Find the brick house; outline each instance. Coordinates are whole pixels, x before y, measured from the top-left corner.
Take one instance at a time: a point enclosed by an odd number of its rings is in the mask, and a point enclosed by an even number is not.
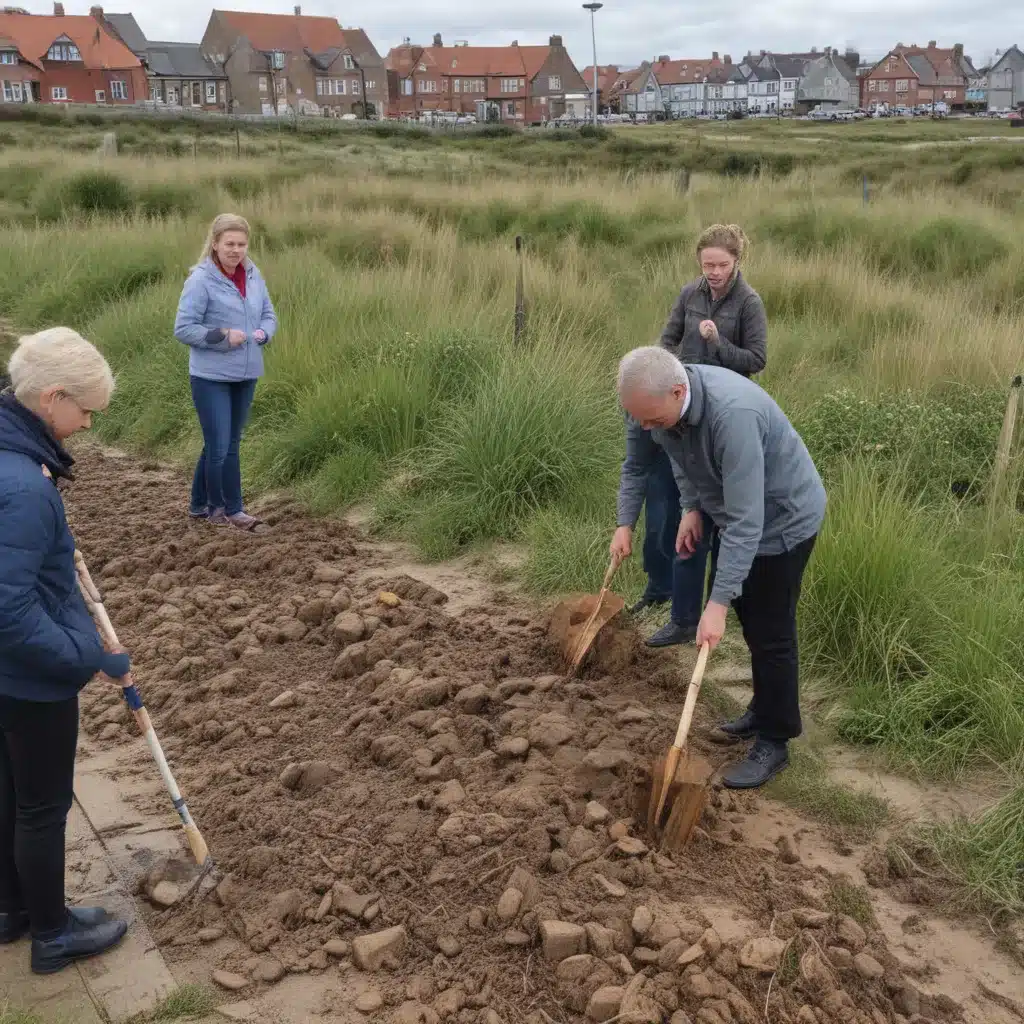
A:
[[[229,109],[228,80],[223,67],[204,57],[198,43],[158,42],[148,40],[132,14],[104,14],[102,8],[95,8],[96,12],[108,29],[128,47],[142,62],[149,84],[149,101],[157,105],[225,112]]]
[[[277,115],[296,113],[332,115],[368,114],[382,117],[388,105],[388,81],[382,59],[362,29],[344,29],[334,18],[304,15],[298,5],[290,15],[213,10],[199,49],[207,59],[223,66],[228,78],[232,112]]]
[[[149,89],[141,61],[102,23],[102,12],[96,7],[89,16],[66,16],[62,3],[54,3],[54,15],[35,15],[8,8],[0,12],[0,76],[4,102],[29,102],[119,105],[133,104],[147,98]]]
[[[506,47],[444,46],[441,35],[436,35],[429,48],[406,43],[391,50],[385,62],[394,79],[395,92],[390,109],[391,116],[409,117],[432,111],[475,115],[479,121],[500,121],[513,124],[537,124],[574,112],[584,117],[591,92],[564,47],[561,36],[551,36],[547,46],[520,46],[517,41]]]
[[[909,46],[900,43],[861,79],[861,106],[872,107],[881,103],[911,107],[943,102],[953,109],[963,109],[967,99],[967,90],[979,76],[960,44],[948,49],[936,47],[936,41],[930,41],[927,47]]]
[[[612,110],[611,105],[612,93],[615,83],[620,79],[620,73],[617,66],[598,66],[597,71],[598,95],[598,110],[602,113],[613,112],[617,114],[618,110]],[[594,66],[587,66],[581,73],[584,82],[588,89],[592,92],[594,88]]]

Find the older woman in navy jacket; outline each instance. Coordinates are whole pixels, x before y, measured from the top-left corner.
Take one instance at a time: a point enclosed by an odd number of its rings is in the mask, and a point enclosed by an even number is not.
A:
[[[125,934],[127,922],[110,918],[102,908],[65,908],[64,882],[66,819],[73,800],[73,776],[77,740],[79,691],[98,673],[112,682],[129,673],[129,658],[122,652],[106,652],[77,587],[73,543],[56,481],[69,476],[73,460],[61,444],[68,436],[91,425],[92,414],[107,407],[114,383],[109,367],[94,346],[66,328],[57,328],[22,339],[8,366],[12,388],[0,394],[0,943],[11,943],[32,932],[31,966],[36,973],[51,973],[112,946]]]
[[[175,337],[190,347],[189,369],[192,395],[205,443],[195,470],[189,515],[217,525],[229,524],[250,532],[260,523],[243,509],[239,447],[258,379],[264,371],[262,348],[272,339],[277,327],[277,318],[262,276],[247,255],[250,235],[249,223],[235,214],[221,214],[213,222],[198,263],[191,272],[181,295],[174,329]]]

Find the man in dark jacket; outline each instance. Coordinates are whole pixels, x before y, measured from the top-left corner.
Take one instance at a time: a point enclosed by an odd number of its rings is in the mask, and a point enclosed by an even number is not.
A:
[[[66,908],[64,899],[65,823],[71,806],[78,723],[78,693],[95,675],[104,674],[111,683],[129,673],[129,658],[122,652],[106,652],[77,586],[73,542],[56,482],[69,475],[73,461],[60,442],[90,424],[92,412],[106,407],[114,381],[100,353],[74,332],[60,328],[23,339],[9,363],[13,390],[0,394],[0,943],[10,943],[31,931],[33,972],[50,973],[109,948],[125,934],[127,923],[110,917],[100,908]]]

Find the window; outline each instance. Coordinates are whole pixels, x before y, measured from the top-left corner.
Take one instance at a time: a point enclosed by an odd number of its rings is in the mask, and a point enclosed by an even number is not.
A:
[[[414,84],[412,79],[404,79],[402,82],[402,94],[406,96],[411,96],[413,93]]]
[[[420,80],[417,85],[417,90],[421,93],[438,93],[438,84],[436,80]]]
[[[128,100],[128,95],[127,86],[125,81],[110,81],[110,90],[112,99],[117,100]]]
[[[153,102],[161,102],[160,89],[160,82],[152,82],[150,85],[150,100]]]
[[[375,80],[365,80],[365,89],[367,93],[375,89]]]
[[[278,96],[285,96],[287,93],[287,77],[281,77],[276,80],[276,92]]]
[[[343,59],[344,65],[345,70],[355,70],[355,64],[353,59],[351,55],[346,54]]]
[[[945,90],[943,94],[945,100],[951,101],[956,99],[956,94],[955,90]]]
[[[81,56],[78,49],[75,45],[69,43],[55,43],[49,50],[47,54],[48,59],[55,61],[81,61]]]
[[[13,102],[12,82],[5,80],[3,83],[3,97],[5,102]]]
[[[548,90],[552,92],[560,92],[562,89],[562,81],[560,76],[549,76],[548,81]]]
[[[890,80],[880,80],[879,83],[879,91],[882,92],[886,92],[886,93],[890,91]]]
[[[768,82],[767,85],[767,95],[774,95],[778,93],[779,82]]]
[[[18,54],[14,51],[4,51],[0,53],[0,64],[15,65],[18,63]]]
[[[896,80],[895,89],[896,93],[906,93],[909,89],[909,80]]]
[[[316,79],[316,95],[321,97],[325,95],[325,79]]]
[[[346,95],[347,87],[346,79],[334,79],[334,94],[338,96],[342,96]]]
[[[472,81],[473,87],[473,91],[480,93],[486,93],[486,79],[478,79]]]
[[[868,82],[868,92],[875,92],[877,89],[877,80],[869,79]]]
[[[66,87],[58,86],[51,87],[51,99],[54,101],[66,101],[68,97]]]
[[[205,100],[207,104],[215,104],[217,101],[217,82],[207,82],[205,85]]]
[[[506,103],[506,112],[507,116],[514,117],[516,113],[516,105],[514,101],[511,101]]]
[[[265,76],[259,76],[258,83],[258,88],[261,93],[266,93],[268,90],[268,78]]]
[[[351,94],[354,96],[360,95],[361,87],[359,79],[350,82],[351,88]],[[447,81],[445,84],[447,85]]]
[[[524,90],[524,80],[520,79],[513,79],[503,78],[501,82],[501,91],[505,93],[516,93]]]
[[[201,106],[203,97],[202,82],[191,82],[191,97],[193,106]]]
[[[96,103],[101,104],[106,102],[106,95],[104,90],[95,90],[95,99]]]

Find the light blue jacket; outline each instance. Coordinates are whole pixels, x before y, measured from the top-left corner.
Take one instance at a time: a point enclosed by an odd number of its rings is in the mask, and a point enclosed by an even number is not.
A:
[[[263,330],[268,343],[277,329],[277,318],[264,281],[259,271],[251,261],[246,260],[246,296],[244,300],[233,281],[209,258],[193,268],[185,284],[179,303],[174,330],[175,338],[190,347],[189,375],[213,381],[237,381],[258,379],[264,370],[262,344],[252,337],[257,330]],[[231,349],[221,329],[242,330],[246,335],[246,343]]]

